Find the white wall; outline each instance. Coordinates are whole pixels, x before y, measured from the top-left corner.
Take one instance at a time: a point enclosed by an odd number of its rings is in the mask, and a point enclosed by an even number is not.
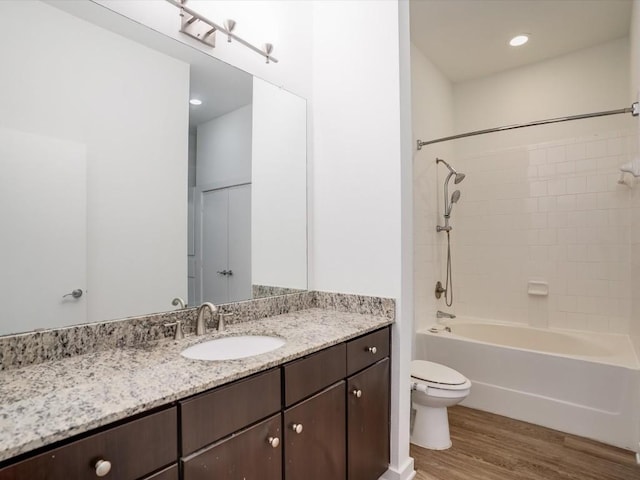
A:
[[[253,87],[252,184],[251,213],[252,284],[257,285],[302,289],[307,289],[307,238],[306,125],[306,104],[305,100],[262,80],[254,78]]]
[[[400,295],[400,200],[398,72],[392,67],[398,63],[397,29],[379,30],[375,49],[369,43],[370,25],[392,22],[397,17],[397,3],[392,1],[368,2],[316,2],[314,11],[315,35],[313,55],[314,75],[313,94],[314,116],[313,213],[314,219],[313,271],[311,282],[315,289],[396,297]],[[328,35],[324,27],[330,23],[332,34]]]
[[[628,37],[527,66],[456,84],[454,88],[455,102],[454,110],[455,132],[460,133],[481,129],[577,114],[616,109],[628,106],[630,48]],[[619,116],[584,120],[483,135],[455,141],[456,153],[463,156],[475,152],[492,150],[531,143],[536,143],[623,128],[629,125],[629,117]]]
[[[100,320],[169,309],[171,297],[186,295],[186,226],[187,138],[172,134],[187,128],[189,75],[187,65],[148,49],[39,2],[0,2],[3,35],[7,38],[0,49],[4,65],[14,65],[0,77],[2,95],[0,124],[8,128],[85,144],[87,153],[87,202],[88,278],[86,284],[89,320]],[[13,20],[17,17],[30,19],[27,25],[18,25]],[[158,274],[158,259],[162,259],[162,275]],[[148,215],[159,210],[163,215]]]
[[[401,47],[408,51],[408,4],[392,1],[322,1],[313,3],[313,169],[312,180],[313,240],[310,252],[313,266],[310,283],[313,289],[393,297],[398,299],[398,316],[393,330],[392,419],[391,467],[385,478],[409,478],[414,468],[408,456],[409,384],[409,357],[412,329],[410,261],[408,285],[402,275],[402,164],[401,123],[408,129],[401,112]],[[371,28],[381,24],[386,28]],[[402,91],[408,95],[408,85]]]
[[[227,63],[289,90],[306,98],[311,98],[311,72],[312,16],[313,2],[278,0],[265,1],[257,0],[248,0],[240,2],[233,0],[189,0],[189,7],[220,25],[227,19],[234,19],[237,23],[234,33],[258,47],[265,43],[271,43],[275,46],[273,54],[280,62],[266,64],[264,58],[236,42],[228,43],[224,36],[218,35],[216,48],[211,48],[180,33],[179,9],[162,0],[150,2],[111,0],[95,0],[96,2],[152,28],[168,36],[175,38]]]
[[[214,185],[219,188],[231,185],[251,182],[252,134],[252,105],[247,105],[197,126],[196,151],[196,186],[203,186]]]
[[[436,232],[435,226],[443,222],[440,214],[442,201],[439,195],[442,187],[438,177],[437,157],[450,161],[454,147],[451,141],[424,147],[419,151],[413,148],[414,224],[415,238],[414,243],[415,319],[415,328],[420,329],[434,321],[435,312],[439,307],[433,293],[437,280],[445,281],[442,277],[442,258],[439,246],[439,237],[443,235]],[[412,85],[412,119],[414,143],[419,139],[423,141],[453,135],[453,84],[412,44],[411,49]]]

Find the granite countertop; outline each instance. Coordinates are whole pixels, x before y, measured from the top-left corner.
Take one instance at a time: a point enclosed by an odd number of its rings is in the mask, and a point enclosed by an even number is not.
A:
[[[178,341],[167,340],[140,347],[117,348],[0,372],[0,461],[73,436],[113,422],[267,369],[392,323],[388,317],[343,312],[315,308],[227,326],[225,333],[212,332],[204,336],[190,336]],[[191,345],[215,338],[241,334],[262,334],[283,337],[287,343],[278,349],[261,355],[236,360],[214,361],[189,360],[180,355],[180,351]]]

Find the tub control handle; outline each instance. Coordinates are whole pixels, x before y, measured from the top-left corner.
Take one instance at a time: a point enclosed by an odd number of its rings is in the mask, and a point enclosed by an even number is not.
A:
[[[376,354],[377,352],[377,348],[374,346],[370,346],[372,347],[368,347],[366,350],[372,354]]]
[[[353,393],[351,394],[357,398],[361,398],[362,396],[362,390],[358,389],[354,389],[351,393]]]

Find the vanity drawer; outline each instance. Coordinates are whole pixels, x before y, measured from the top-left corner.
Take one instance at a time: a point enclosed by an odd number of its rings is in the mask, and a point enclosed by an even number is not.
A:
[[[182,433],[182,455],[186,456],[197,450],[249,425],[279,411],[281,406],[281,384],[280,369],[277,368],[243,380],[238,381],[179,403]]]
[[[54,449],[0,470],[0,480],[92,480],[96,478],[96,463],[100,460],[110,461],[112,467],[106,478],[122,480],[133,480],[141,478],[165,466],[177,461],[178,456],[177,433],[177,411],[174,407],[163,411],[143,417],[63,446]]]
[[[390,342],[390,330],[387,326],[386,328],[368,334],[362,337],[352,340],[347,343],[347,375],[351,375],[356,372],[371,365],[384,358],[389,356]]]
[[[346,347],[344,343],[329,348],[292,362],[284,366],[285,406],[288,407],[301,400],[323,389],[345,377],[346,359]]]
[[[179,469],[177,464],[175,464],[161,471],[149,476],[144,478],[143,480],[179,480]]]

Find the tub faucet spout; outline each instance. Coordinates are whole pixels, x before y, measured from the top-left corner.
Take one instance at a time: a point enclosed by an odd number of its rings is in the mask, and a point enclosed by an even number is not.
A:
[[[443,318],[447,318],[452,319],[456,318],[456,315],[441,311],[437,311],[436,316],[438,319]]]
[[[217,307],[213,304],[209,302],[205,302],[198,308],[197,312],[196,335],[204,335],[206,332],[206,325],[204,316],[205,310],[209,310],[212,319],[214,314],[217,310]]]

